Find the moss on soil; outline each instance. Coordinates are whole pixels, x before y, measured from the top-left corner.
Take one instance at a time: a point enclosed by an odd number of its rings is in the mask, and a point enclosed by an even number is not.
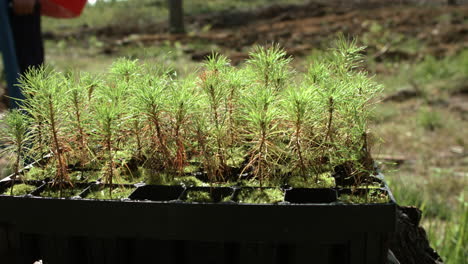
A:
[[[175,176],[165,172],[161,172],[151,173],[147,170],[144,170],[142,178],[147,184],[156,185],[183,185],[189,187],[206,187],[210,185],[202,181],[194,176]]]
[[[170,176],[166,173],[162,172],[152,173],[148,170],[146,169],[145,168],[143,178],[145,179],[145,183],[151,185],[169,185],[170,180]]]
[[[45,168],[35,167],[30,168],[25,174],[25,178],[29,180],[43,180],[47,178],[52,178],[54,177],[56,172],[55,168],[51,168],[47,167]],[[100,173],[96,171],[71,171],[73,172],[69,172],[69,176],[72,182],[86,182],[95,181],[99,179],[100,175]]]
[[[267,189],[242,189],[238,195],[236,200],[240,203],[266,204],[270,204],[282,202],[284,199],[284,192],[277,188]]]
[[[200,166],[198,165],[199,166],[195,165],[188,165],[184,167],[184,172],[187,173],[194,173],[199,171],[200,170]]]
[[[187,196],[185,200],[187,202],[203,202],[207,203],[209,202],[213,202],[213,200],[210,193],[207,191],[188,191],[187,194]]]
[[[202,191],[190,190],[192,191],[188,191],[187,194],[185,201],[188,202],[199,202],[210,203],[215,202],[212,197],[211,193],[208,191]],[[220,202],[226,202],[231,201],[231,194],[228,195],[222,198]]]
[[[58,187],[49,187],[44,190],[44,191],[40,193],[40,196],[44,197],[63,198],[68,198],[72,197],[77,196],[84,190],[80,188],[63,188],[60,195],[60,191]]]
[[[54,174],[55,176],[55,170],[50,168],[46,168],[32,167],[25,173],[25,179],[32,180],[44,180],[45,178],[49,178],[53,177]]]
[[[176,185],[184,185],[188,187],[206,187],[210,185],[200,180],[194,176],[184,176],[182,177],[177,177],[172,180],[169,184]]]
[[[69,175],[72,182],[90,182],[99,180],[100,174],[98,171],[74,171],[69,174]]]
[[[335,179],[331,176],[331,172],[327,172],[323,173],[305,178],[301,176],[293,176],[289,178],[288,183],[291,187],[298,188],[332,188],[336,186]]]
[[[236,185],[240,187],[276,187],[281,186],[285,183],[279,178],[274,178],[266,181],[264,180],[260,185],[260,181],[256,179],[241,180],[237,181]]]
[[[367,195],[346,194],[340,195],[339,199],[338,200],[345,203],[355,204],[376,203],[388,203],[390,200],[387,194],[383,193],[374,193],[372,192]]]
[[[119,199],[128,198],[130,194],[134,191],[135,188],[131,188],[119,187],[113,189],[112,191],[112,195],[110,197],[109,192],[109,187],[105,187],[107,188],[100,189],[92,192],[87,195],[86,198],[93,199],[107,200],[110,199]]]
[[[15,184],[13,187],[13,195],[18,196],[25,195],[30,193],[34,191],[37,187],[35,186],[22,183],[23,184]],[[8,188],[1,194],[6,195],[10,195],[11,191],[11,188]]]
[[[116,171],[118,172],[116,177],[114,177],[114,183],[119,184],[132,184],[142,182],[144,182],[146,177],[147,173],[146,169],[140,166],[135,170],[131,171],[125,168],[121,168]]]

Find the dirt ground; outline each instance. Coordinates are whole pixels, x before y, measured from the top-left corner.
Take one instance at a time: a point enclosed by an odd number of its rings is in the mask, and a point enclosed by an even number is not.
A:
[[[411,59],[429,53],[440,57],[451,54],[468,47],[468,24],[464,22],[468,15],[468,6],[410,6],[373,4],[346,6],[335,4],[313,3],[301,5],[275,5],[252,11],[236,11],[194,16],[187,16],[186,21],[191,33],[184,35],[172,35],[167,33],[167,23],[140,26],[107,26],[103,28],[83,28],[69,32],[55,33],[45,32],[46,39],[81,38],[97,36],[106,42],[101,52],[111,54],[124,45],[156,45],[169,42],[191,43],[196,42],[216,44],[229,54],[235,64],[247,57],[246,48],[256,44],[280,43],[291,55],[305,55],[315,48],[321,48],[340,31],[349,36],[362,36],[366,33],[372,33],[375,38],[388,43],[365,43],[369,47],[368,52],[382,60],[396,56],[400,59]],[[414,39],[425,46],[416,52],[392,49],[394,38],[402,37]],[[191,54],[193,60],[202,60],[211,50],[187,49],[185,53]],[[376,25],[380,26],[381,30],[375,31]],[[386,36],[387,32],[392,32],[392,36]],[[210,30],[201,30],[208,26]]]

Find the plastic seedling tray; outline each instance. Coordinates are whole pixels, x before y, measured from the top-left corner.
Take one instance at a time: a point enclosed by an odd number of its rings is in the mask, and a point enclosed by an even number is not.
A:
[[[50,263],[138,263],[144,255],[148,260],[161,261],[167,263],[302,263],[315,259],[314,263],[385,263],[388,234],[395,230],[396,205],[387,187],[362,189],[332,188],[292,188],[280,189],[283,196],[279,203],[239,203],[239,196],[242,191],[264,190],[273,188],[243,187],[195,187],[144,185],[114,185],[113,188],[124,187],[136,189],[126,198],[109,200],[88,199],[89,193],[110,186],[102,184],[91,183],[80,195],[81,199],[62,199],[29,195],[23,196],[0,195],[0,242],[0,256],[12,263],[29,263],[40,258]],[[369,192],[388,195],[388,203],[350,203],[339,200],[344,196],[351,195],[367,197]],[[210,201],[188,201],[191,192],[208,194]],[[37,188],[34,195],[40,195],[47,183],[33,182]],[[0,190],[9,187],[12,182],[7,180],[0,183]],[[208,256],[199,252],[210,252]]]

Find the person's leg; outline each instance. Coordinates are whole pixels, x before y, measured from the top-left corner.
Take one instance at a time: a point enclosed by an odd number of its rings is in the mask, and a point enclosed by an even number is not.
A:
[[[14,39],[19,67],[22,74],[30,67],[38,67],[44,63],[44,52],[41,28],[41,17],[39,4],[37,4],[33,14],[29,15],[16,15],[11,12],[10,17],[12,31]]]
[[[9,8],[9,0],[0,0],[0,50],[3,60],[3,67],[5,71],[6,75],[7,86],[7,90],[1,98],[1,102],[6,106],[10,106],[11,108],[15,108],[18,106],[16,101],[9,99],[7,96],[14,98],[20,98],[22,97],[19,90],[16,86],[18,76],[20,71],[17,60],[15,48],[12,31],[11,29],[9,15],[10,15]]]

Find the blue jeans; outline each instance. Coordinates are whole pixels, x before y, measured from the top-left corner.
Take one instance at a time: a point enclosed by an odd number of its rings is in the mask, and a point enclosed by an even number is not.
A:
[[[16,15],[12,12],[10,12],[10,20],[15,46],[19,68],[22,75],[30,67],[37,67],[43,64],[44,60],[44,52],[41,28],[41,17],[39,4],[36,4],[33,14],[27,15]]]
[[[41,34],[40,13],[40,8],[37,4],[32,15],[18,16],[12,13],[10,6],[10,0],[0,0],[0,52],[2,53],[3,63],[6,73],[8,86],[7,97],[23,99],[20,89],[16,86],[18,74],[23,74],[30,67],[36,67],[43,64],[44,60],[44,54],[43,43]],[[19,103],[15,100],[10,100],[9,104],[10,108],[17,108]]]

